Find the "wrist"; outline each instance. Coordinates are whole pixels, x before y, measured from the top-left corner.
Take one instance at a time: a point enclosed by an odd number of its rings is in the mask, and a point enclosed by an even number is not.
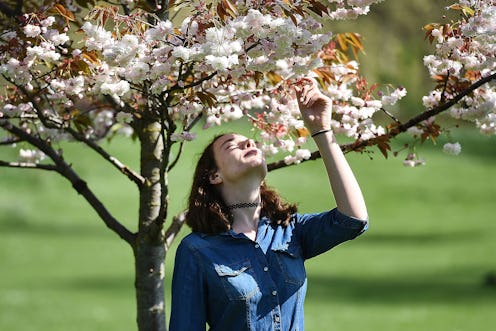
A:
[[[332,129],[328,128],[330,129],[322,129],[314,131],[311,132],[311,137],[313,138],[319,135],[321,135],[326,134],[332,132]]]

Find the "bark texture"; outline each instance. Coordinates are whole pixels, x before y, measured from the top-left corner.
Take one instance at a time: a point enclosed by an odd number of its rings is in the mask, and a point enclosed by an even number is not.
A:
[[[139,331],[166,331],[164,288],[164,264],[166,251],[162,226],[163,222],[159,221],[162,195],[162,189],[160,179],[164,147],[161,137],[161,127],[159,122],[142,120],[137,130],[141,146],[141,175],[146,182],[140,188],[139,224],[139,228],[134,246],[135,266],[135,282],[137,302],[137,322]]]

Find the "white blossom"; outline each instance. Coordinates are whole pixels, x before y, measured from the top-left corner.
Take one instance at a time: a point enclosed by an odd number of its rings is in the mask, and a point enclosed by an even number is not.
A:
[[[41,34],[41,29],[39,26],[31,24],[26,24],[22,29],[24,33],[27,37],[33,38],[36,37]]]
[[[48,17],[40,22],[40,25],[46,28],[52,26],[55,21],[55,17],[51,16]]]
[[[125,94],[130,91],[130,86],[128,82],[124,80],[120,80],[120,81],[113,83],[106,83],[108,82],[103,83],[100,87],[101,93],[119,96],[123,96]]]
[[[443,149],[444,152],[448,154],[454,155],[458,155],[461,151],[461,147],[460,143],[456,142],[454,143],[448,143],[444,144]]]
[[[19,161],[29,163],[38,163],[43,160],[46,156],[43,152],[39,150],[29,149],[20,149],[19,152]]]

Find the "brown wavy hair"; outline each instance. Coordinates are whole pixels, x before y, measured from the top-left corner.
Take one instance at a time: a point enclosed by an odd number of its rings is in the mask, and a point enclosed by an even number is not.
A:
[[[210,183],[210,176],[218,170],[215,160],[213,146],[216,140],[224,135],[220,135],[215,137],[212,141],[205,149],[199,159],[195,171],[191,190],[188,203],[188,210],[186,216],[186,223],[193,231],[208,234],[216,234],[228,231],[231,227],[233,220],[233,215],[228,209],[216,185]],[[270,188],[263,182],[261,186],[261,198],[262,206],[261,215],[269,218],[272,224],[279,224],[285,227],[288,225],[293,214],[297,212],[296,205],[284,201],[280,195],[274,190]]]

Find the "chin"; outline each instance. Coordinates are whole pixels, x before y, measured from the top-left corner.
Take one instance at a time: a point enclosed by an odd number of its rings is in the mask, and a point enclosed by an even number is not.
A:
[[[252,163],[252,166],[250,172],[254,173],[258,173],[262,180],[264,179],[268,172],[267,167],[265,160],[260,160],[260,161],[256,163]]]
[[[263,161],[260,165],[260,170],[262,174],[262,179],[265,178],[268,172],[267,165],[264,159]]]

